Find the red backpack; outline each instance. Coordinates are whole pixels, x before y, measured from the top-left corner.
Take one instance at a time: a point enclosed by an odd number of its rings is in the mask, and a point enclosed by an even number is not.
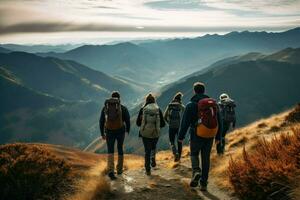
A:
[[[204,98],[198,102],[198,121],[196,129],[196,134],[201,137],[207,138],[211,138],[215,137],[218,131],[218,121],[217,117],[218,107],[217,103],[214,99],[210,98]]]

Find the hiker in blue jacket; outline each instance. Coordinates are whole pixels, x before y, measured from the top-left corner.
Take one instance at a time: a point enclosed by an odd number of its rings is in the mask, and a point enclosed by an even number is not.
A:
[[[216,129],[217,131],[214,136],[210,137],[202,137],[197,135],[198,131],[197,126],[199,118],[198,109],[198,101],[209,98],[205,93],[204,95],[205,89],[205,84],[198,82],[196,82],[193,87],[194,91],[194,95],[186,106],[185,112],[184,112],[179,133],[178,141],[182,143],[189,128],[190,138],[190,152],[193,175],[190,184],[191,187],[197,187],[200,181],[200,186],[202,191],[207,191],[207,184],[210,165],[210,155],[213,143],[215,138],[215,143],[218,144],[221,140],[222,124],[219,112],[217,108],[216,119],[218,126]],[[200,169],[199,160],[199,154],[201,151],[201,163],[202,165]]]

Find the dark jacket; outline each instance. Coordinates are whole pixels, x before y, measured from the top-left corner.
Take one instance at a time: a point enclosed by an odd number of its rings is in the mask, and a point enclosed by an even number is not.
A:
[[[196,135],[196,131],[195,131],[197,120],[198,122],[198,109],[197,105],[198,101],[205,98],[209,98],[207,95],[203,94],[197,94],[193,96],[190,101],[186,106],[181,123],[181,127],[180,127],[178,140],[183,140],[189,128],[190,128],[190,139],[193,140],[200,137]],[[219,111],[217,114],[219,127],[218,132],[215,138],[220,141],[221,140],[222,126],[222,122],[221,117]]]
[[[113,132],[125,132],[129,133],[130,131],[130,116],[128,110],[125,106],[121,105],[122,113],[122,118],[124,125],[121,129],[117,130],[114,130]],[[99,124],[101,135],[102,136],[106,135],[105,134],[105,133],[109,133],[112,132],[113,131],[106,130],[105,129],[105,107],[103,107],[101,113],[100,117]]]
[[[136,124],[139,128],[141,126],[142,122],[143,109],[146,105],[142,107],[139,112],[138,115],[136,122]],[[159,109],[160,121],[160,126],[161,128],[165,127],[165,123],[162,111],[160,110],[162,109]]]

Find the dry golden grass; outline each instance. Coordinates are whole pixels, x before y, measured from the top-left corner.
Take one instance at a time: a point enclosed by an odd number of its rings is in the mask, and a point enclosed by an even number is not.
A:
[[[244,148],[242,159],[231,160],[229,164],[229,173],[230,183],[233,185],[235,193],[242,199],[266,199],[275,192],[283,189],[287,186],[291,187],[294,183],[295,177],[299,172],[300,168],[300,129],[298,128],[293,129],[293,134],[283,134],[278,137],[274,137],[271,141],[267,141],[264,139],[259,140],[254,151],[248,153]],[[283,190],[280,194],[275,195],[286,195]]]
[[[76,185],[77,191],[74,195],[67,196],[63,199],[68,200],[100,200],[105,199],[112,194],[111,191],[111,186],[109,182],[105,176],[101,173],[105,168],[105,162],[101,161],[96,165],[88,171],[85,174],[84,178],[79,180],[78,181]]]
[[[59,199],[62,193],[70,193],[74,191],[73,185],[74,179],[81,176],[81,174],[74,171],[71,165],[63,159],[56,157],[52,152],[45,148],[38,145],[16,143],[18,144],[12,144],[0,146],[0,199]]]
[[[285,121],[288,115],[295,110],[293,109],[277,115],[272,116],[266,119],[262,119],[255,122],[246,126],[235,130],[227,134],[226,139],[226,150],[225,155],[221,157],[217,156],[214,149],[212,153],[212,169],[210,173],[210,177],[213,178],[215,183],[221,188],[225,190],[232,190],[233,188],[229,181],[228,176],[228,167],[230,159],[231,158],[235,160],[241,158],[243,155],[243,148],[246,147],[247,151],[250,152],[256,148],[258,140],[264,138],[268,141],[272,139],[274,136],[279,135],[283,133],[291,133],[291,127],[298,124]],[[280,130],[276,132],[270,132],[270,127],[274,126],[279,126]]]

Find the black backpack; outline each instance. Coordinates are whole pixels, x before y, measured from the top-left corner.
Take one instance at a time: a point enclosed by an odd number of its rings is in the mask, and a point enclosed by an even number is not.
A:
[[[231,123],[235,121],[236,119],[235,108],[236,106],[233,100],[229,100],[231,101],[220,102],[220,107],[222,115],[223,120],[226,122]]]
[[[169,127],[172,128],[178,128],[180,127],[181,117],[181,105],[177,103],[172,103],[170,104],[169,105]]]

